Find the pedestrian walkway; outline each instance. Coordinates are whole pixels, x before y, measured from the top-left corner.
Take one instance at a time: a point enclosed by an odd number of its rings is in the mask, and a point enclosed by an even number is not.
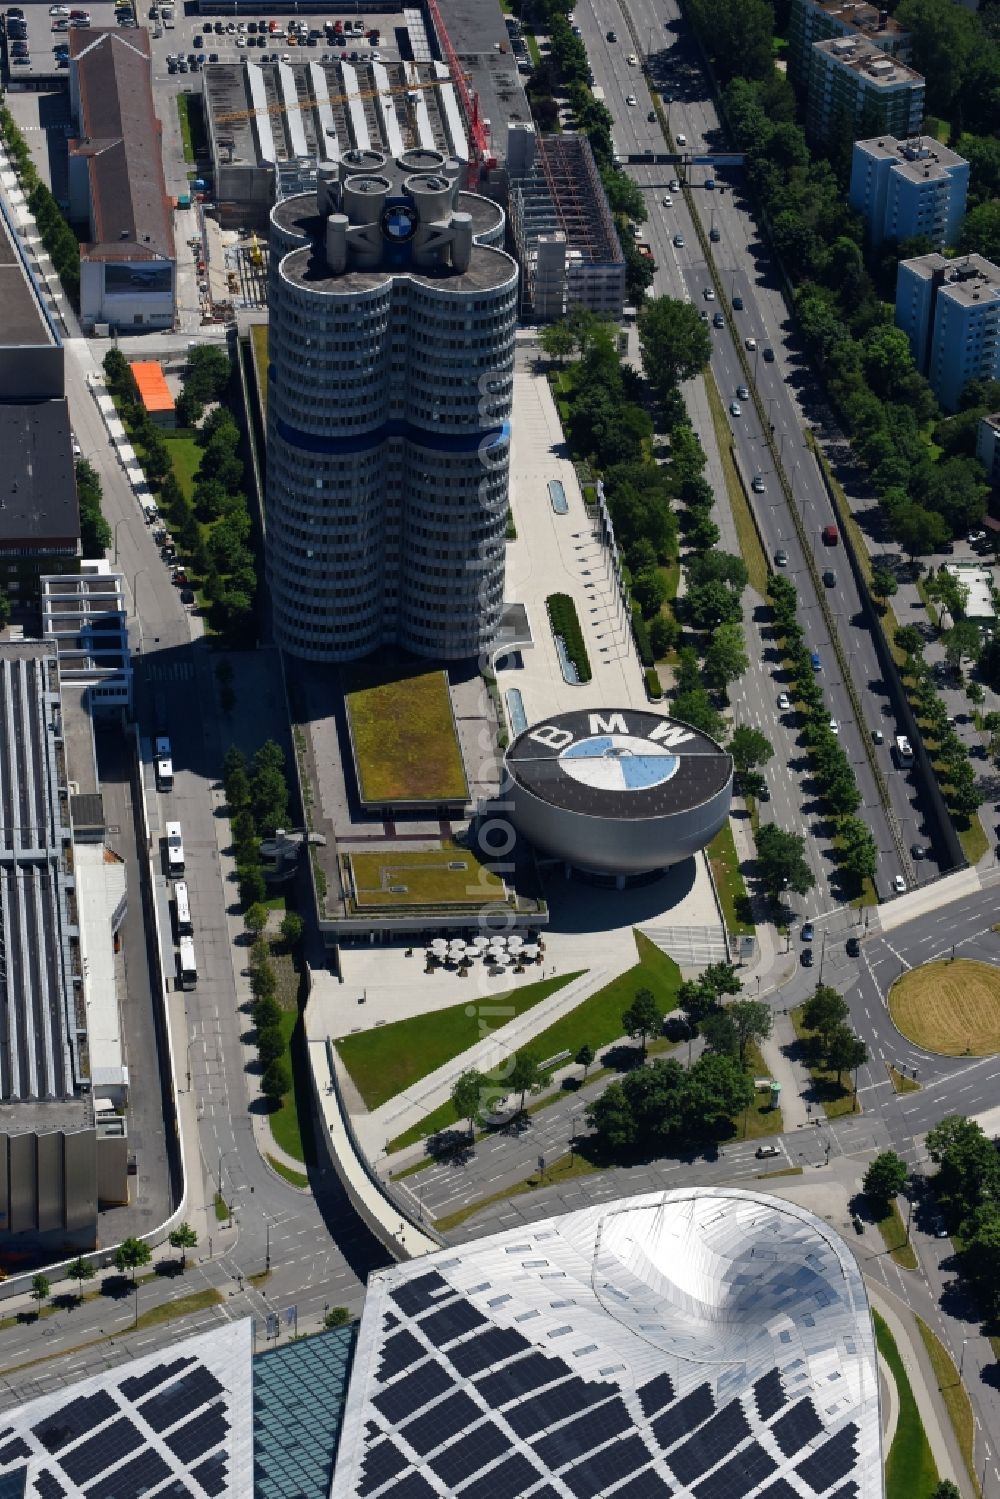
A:
[[[950,1421],[944,1406],[929,1357],[914,1322],[913,1314],[884,1288],[866,1276],[866,1284],[871,1304],[884,1319],[895,1342],[909,1381],[940,1480],[949,1480],[957,1485],[964,1499],[974,1499],[972,1488],[961,1457]],[[883,1455],[889,1456],[887,1446]]]

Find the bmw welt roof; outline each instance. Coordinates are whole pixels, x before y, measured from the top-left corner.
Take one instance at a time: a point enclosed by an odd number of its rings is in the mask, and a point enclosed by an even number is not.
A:
[[[331,1495],[344,1499],[429,1499],[453,1495],[511,1499],[586,1499],[600,1495],[651,1499],[882,1499],[876,1356],[865,1290],[855,1259],[831,1229],[799,1206],[738,1189],[677,1189],[595,1207],[515,1229],[376,1274],[369,1282]]]
[[[559,714],[527,729],[516,739],[507,754],[507,767],[516,781],[547,803],[585,815],[626,819],[661,817],[702,805],[727,787],[732,774],[732,759],[710,736],[655,711],[630,710],[576,711]]]

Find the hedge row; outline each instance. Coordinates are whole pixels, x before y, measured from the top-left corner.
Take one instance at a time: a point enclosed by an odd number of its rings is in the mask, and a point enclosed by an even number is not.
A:
[[[580,683],[590,682],[592,672],[582,630],[574,602],[570,596],[565,594],[554,594],[547,598],[546,605],[550,623],[554,633],[562,638],[569,658],[576,668]]]

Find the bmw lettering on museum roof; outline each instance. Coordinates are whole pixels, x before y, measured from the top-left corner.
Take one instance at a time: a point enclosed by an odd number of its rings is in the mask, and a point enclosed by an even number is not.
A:
[[[616,710],[567,712],[529,727],[517,739],[507,753],[508,786],[518,830],[539,848],[582,868],[611,873],[644,873],[686,859],[708,842],[728,816],[732,785],[732,758],[710,737],[683,723],[651,711]]]

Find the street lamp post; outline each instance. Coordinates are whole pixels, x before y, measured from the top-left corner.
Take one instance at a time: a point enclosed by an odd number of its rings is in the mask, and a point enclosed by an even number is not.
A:
[[[970,1338],[966,1337],[963,1338],[960,1356],[959,1373],[959,1379],[961,1380],[963,1372],[965,1351]]]
[[[118,519],[115,523],[114,530],[114,565],[117,566],[118,562],[118,537],[119,529],[123,524],[127,524],[128,518],[123,516]]]

